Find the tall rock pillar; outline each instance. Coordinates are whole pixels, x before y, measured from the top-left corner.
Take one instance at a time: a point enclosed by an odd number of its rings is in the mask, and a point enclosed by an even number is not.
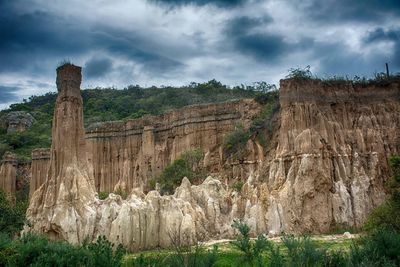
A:
[[[4,191],[8,196],[13,197],[15,196],[16,188],[17,166],[17,160],[15,155],[9,152],[6,152],[3,156],[0,167],[0,189]]]
[[[94,181],[89,169],[86,154],[86,146],[84,137],[83,108],[82,98],[80,94],[81,68],[70,64],[65,64],[57,68],[57,83],[58,95],[55,106],[52,130],[52,144],[50,154],[50,161],[46,181],[32,196],[27,214],[27,218],[32,226],[31,231],[45,234],[56,239],[63,239],[75,244],[81,242],[85,237],[90,236],[93,232],[96,210],[92,202],[96,201]]]

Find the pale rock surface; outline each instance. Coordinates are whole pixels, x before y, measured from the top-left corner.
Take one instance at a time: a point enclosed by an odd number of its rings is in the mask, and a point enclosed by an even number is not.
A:
[[[7,133],[9,134],[17,132],[23,132],[25,131],[32,126],[35,120],[33,116],[29,113],[24,111],[13,111],[8,113],[0,119],[0,124],[3,127],[7,129]]]
[[[32,161],[30,167],[30,174],[31,172],[30,182],[29,197],[31,197],[34,192],[45,182],[47,175],[50,159],[50,150],[48,149],[41,148],[39,149],[34,149],[32,152]]]

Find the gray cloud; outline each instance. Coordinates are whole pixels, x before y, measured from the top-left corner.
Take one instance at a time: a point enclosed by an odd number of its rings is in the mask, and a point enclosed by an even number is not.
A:
[[[26,0],[0,1],[0,59],[0,85],[5,86],[22,84],[19,90],[4,90],[1,95],[5,101],[17,101],[28,95],[44,91],[38,84],[54,85],[55,66],[63,59],[68,59],[77,64],[84,66],[84,86],[114,86],[123,87],[131,83],[146,85],[153,84],[180,85],[195,81],[199,82],[215,78],[232,85],[263,80],[276,82],[285,75],[289,68],[310,65],[315,72],[324,75],[370,75],[381,68],[385,62],[389,62],[392,70],[398,73],[400,66],[400,43],[399,39],[400,5],[399,0],[367,0],[363,1],[331,0],[324,1],[310,0],[301,1],[287,0],[280,1],[274,0],[263,1],[255,0],[133,0],[129,1],[117,0],[112,3],[72,0],[67,3],[55,1]]]
[[[19,88],[11,86],[4,86],[0,85],[0,104],[7,103],[18,100],[17,92]]]
[[[96,58],[94,57],[87,61],[84,68],[84,74],[86,74],[88,78],[93,78],[100,77],[105,75],[111,70],[112,66],[112,62],[110,59],[106,58]]]

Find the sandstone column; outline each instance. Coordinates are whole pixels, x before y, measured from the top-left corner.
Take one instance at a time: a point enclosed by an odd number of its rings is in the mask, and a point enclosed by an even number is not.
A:
[[[45,183],[32,196],[27,214],[28,219],[32,226],[32,231],[46,234],[53,238],[66,240],[72,243],[79,243],[86,237],[91,235],[93,231],[96,212],[92,203],[96,201],[94,183],[93,178],[89,170],[85,145],[83,119],[83,105],[80,93],[81,73],[81,68],[70,64],[65,64],[57,68],[57,83],[58,95],[54,111],[52,133],[52,144],[50,154],[50,163]]]
[[[46,148],[40,148],[38,149],[34,149],[32,152],[31,175],[30,184],[29,197],[32,197],[33,193],[46,181],[47,174],[50,160],[50,150]]]
[[[3,156],[3,158],[0,167],[0,189],[4,191],[8,196],[15,197],[16,187],[17,165],[17,160],[15,155],[10,152],[6,152]]]

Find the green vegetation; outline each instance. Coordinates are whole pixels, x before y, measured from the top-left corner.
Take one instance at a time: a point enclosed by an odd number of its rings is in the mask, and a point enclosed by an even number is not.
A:
[[[25,222],[25,213],[28,205],[27,201],[22,201],[17,199],[15,204],[10,200],[11,198],[6,195],[1,189],[0,191],[0,234],[5,234],[9,236],[13,236],[17,234],[22,228]]]
[[[121,266],[124,254],[124,250],[120,247],[114,248],[112,244],[103,237],[99,237],[96,243],[88,243],[81,246],[75,246],[62,242],[51,241],[44,237],[31,235],[27,235],[14,241],[4,235],[0,235],[0,266],[44,266],[88,266],[98,267]]]
[[[386,228],[393,229],[398,232],[400,231],[400,156],[393,156],[389,161],[393,174],[393,176],[390,181],[388,181],[387,185],[390,196],[386,202],[382,205],[373,211],[369,217],[364,227],[368,231],[372,231],[378,228]]]
[[[357,75],[352,78],[347,76],[330,76],[322,78],[312,73],[310,69],[310,64],[304,68],[292,68],[288,70],[288,74],[285,78],[289,79],[306,80],[317,80],[322,82],[328,85],[336,85],[349,84],[365,86],[371,85],[375,85],[384,86],[390,83],[395,82],[400,82],[400,73],[390,74],[389,76],[385,73],[381,72],[375,73],[373,78],[369,78],[357,76]]]
[[[105,192],[99,192],[98,194],[98,198],[101,200],[105,200],[109,195],[109,193]]]
[[[279,94],[277,90],[273,91],[268,91],[265,93],[258,93],[254,99],[262,105],[262,109],[260,113],[257,117],[253,119],[252,123],[249,129],[246,130],[243,125],[240,124],[236,125],[233,131],[225,136],[223,144],[224,154],[227,157],[232,157],[240,160],[244,155],[245,151],[244,149],[247,143],[250,138],[255,138],[261,145],[266,146],[267,144],[266,138],[272,135],[273,125],[273,117],[279,109]]]
[[[160,189],[162,194],[172,194],[177,186],[179,185],[184,177],[187,177],[191,183],[196,182],[200,179],[204,179],[205,173],[204,169],[202,165],[202,160],[204,156],[202,151],[198,149],[194,149],[196,150],[188,151],[179,156],[177,159],[167,166],[159,176],[151,180],[150,185],[151,189],[154,189],[156,183],[160,183]]]
[[[257,96],[262,96],[264,92],[270,90],[271,85],[264,82],[257,83],[253,86],[246,86],[242,85],[231,88],[215,80],[203,83],[191,83],[190,85],[181,87],[155,87],[143,88],[137,85],[118,90],[114,88],[99,88],[82,90],[82,95],[84,107],[84,112],[85,126],[95,122],[133,119],[140,118],[147,114],[154,115],[162,114],[171,110],[194,104],[214,103],[223,102],[236,99],[253,98]],[[7,113],[13,111],[25,111],[30,112],[36,121],[33,126],[26,133],[18,133],[7,135],[5,129],[0,127],[0,157],[3,155],[4,151],[9,150],[15,152],[20,159],[26,160],[30,159],[32,149],[40,147],[49,147],[51,143],[51,128],[54,106],[56,98],[56,93],[48,93],[41,96],[33,96],[21,103],[14,104],[7,110],[0,111],[0,118]]]
[[[232,187],[236,192],[240,193],[242,190],[244,183],[243,181],[239,181],[235,183],[232,185]]]

